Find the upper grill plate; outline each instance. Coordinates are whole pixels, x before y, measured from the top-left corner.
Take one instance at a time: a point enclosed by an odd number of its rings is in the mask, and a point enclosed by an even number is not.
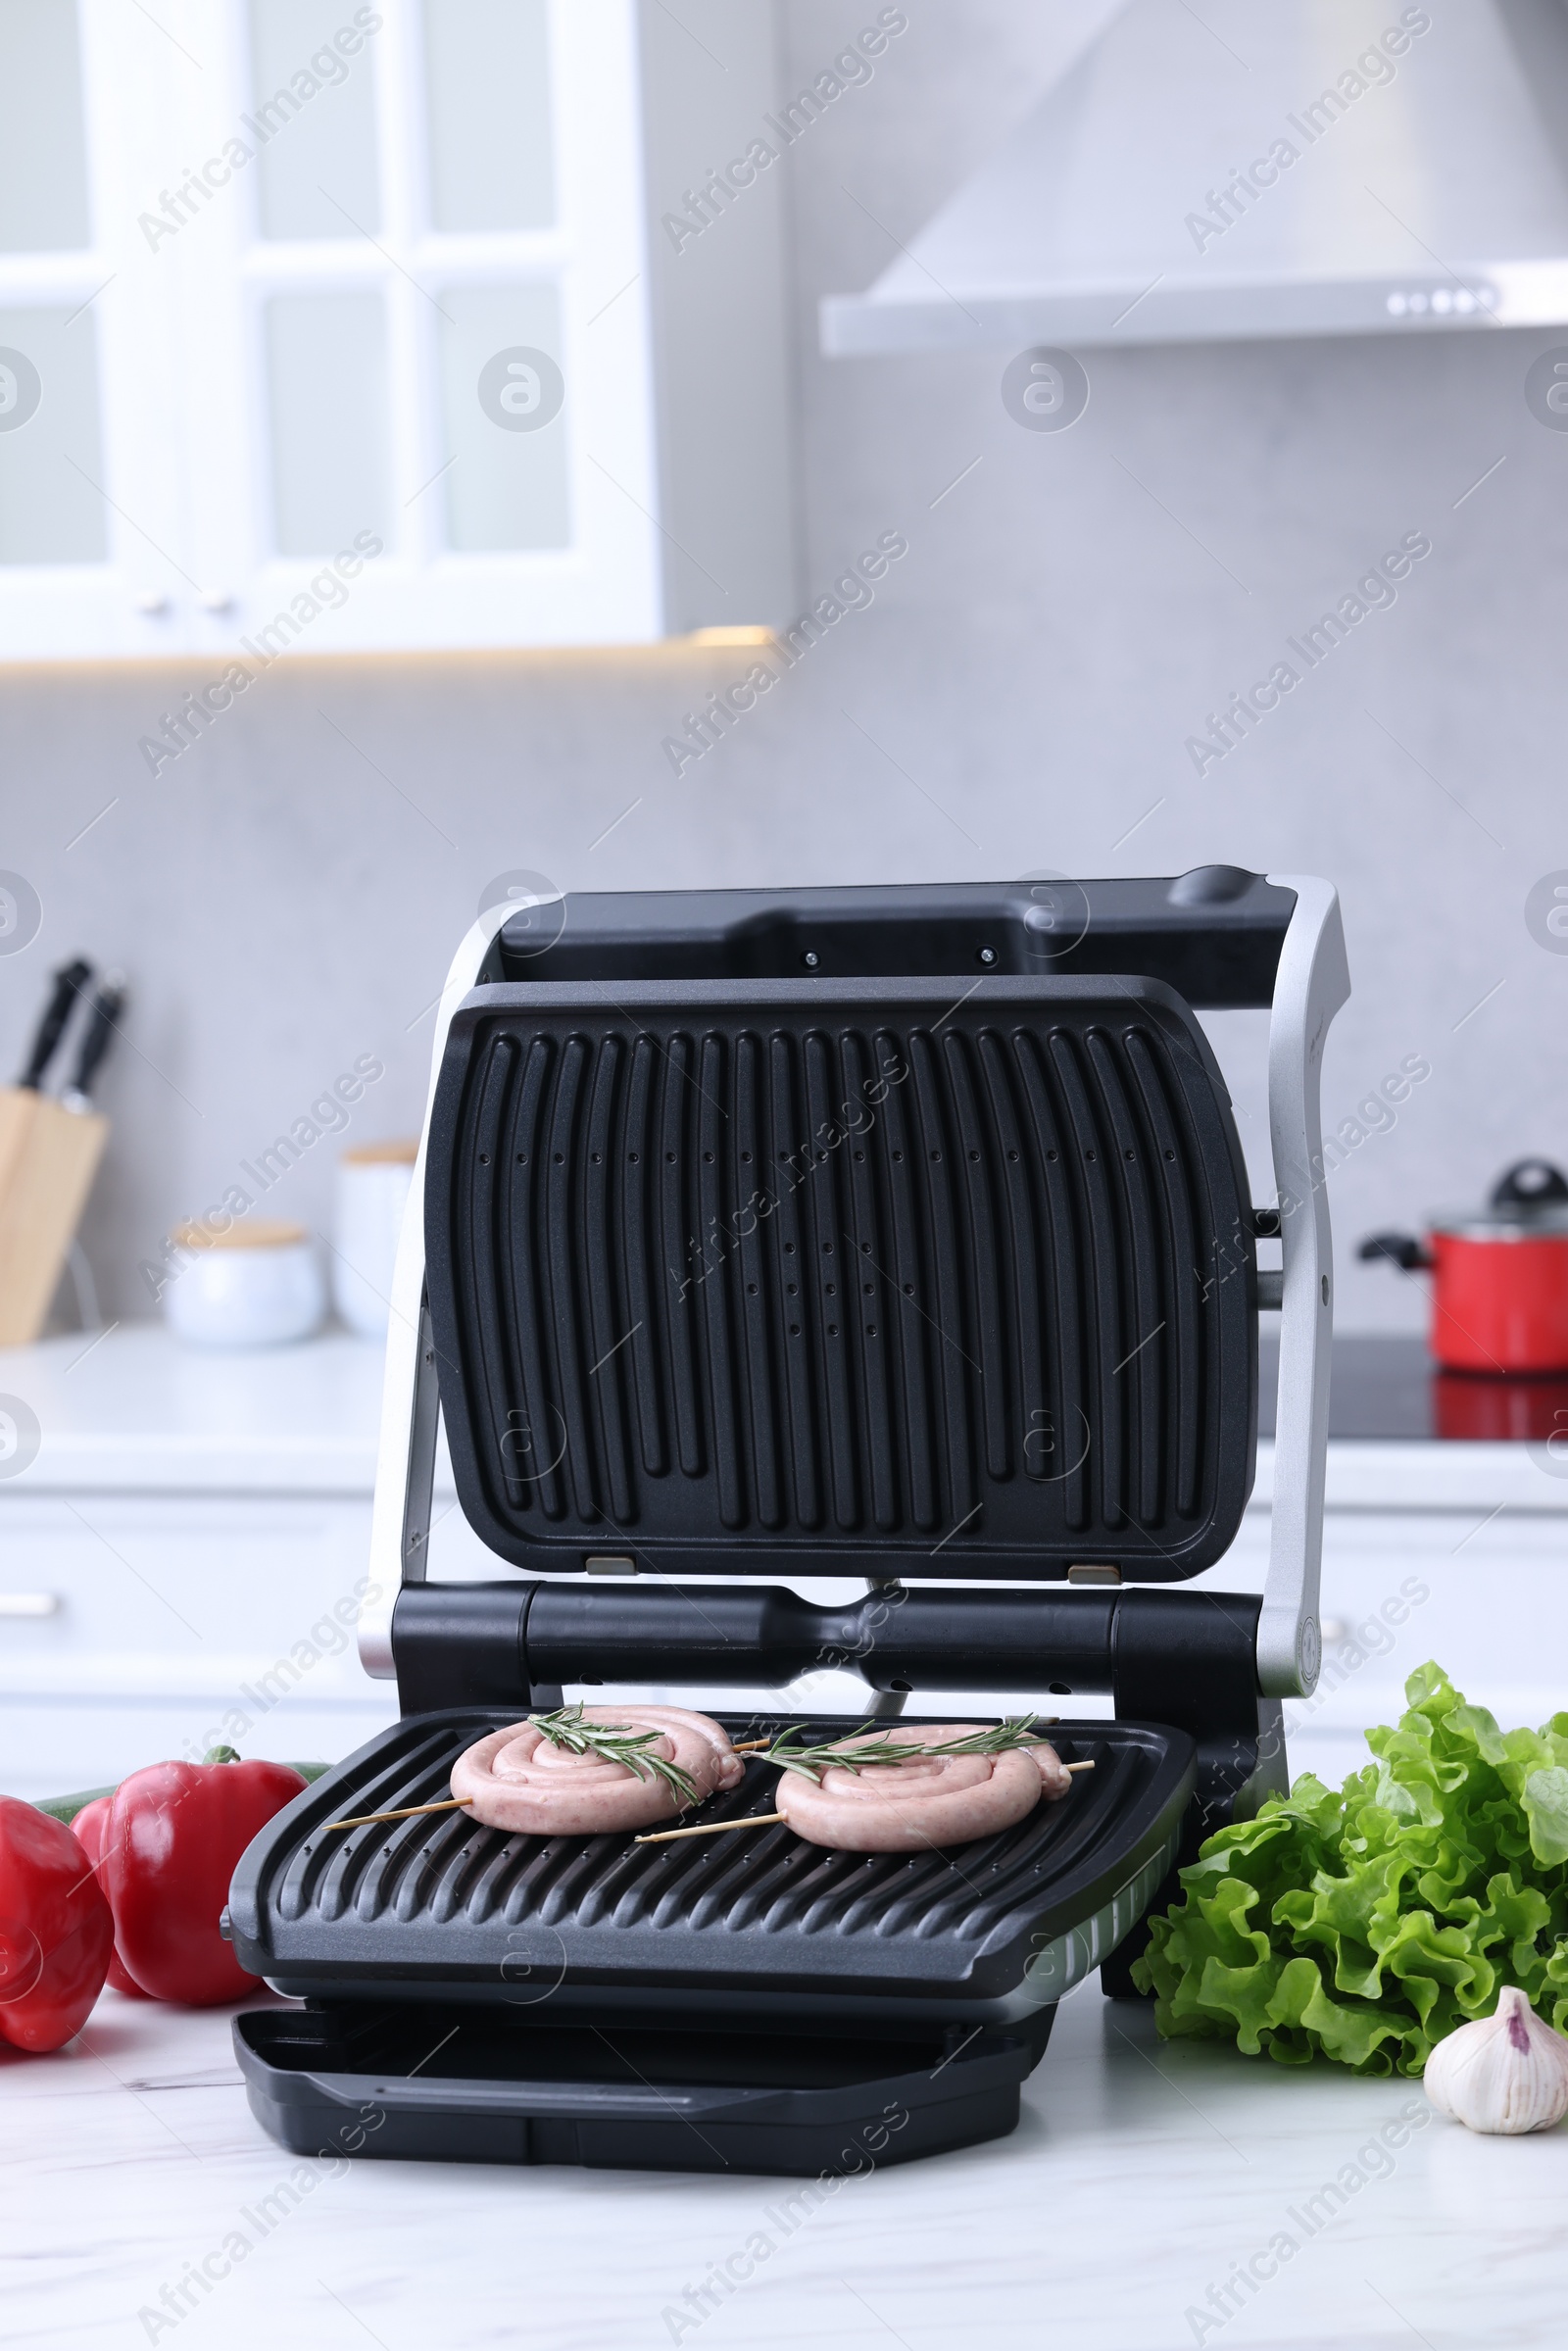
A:
[[[559,1568],[623,1544],[669,1573],[1061,1576],[1070,1562],[1113,1562],[1148,1580],[1192,1576],[1229,1548],[1251,1484],[1256,1411],[1254,1249],[1229,1100],[1194,1014],[1168,987],[1147,980],[985,978],[958,994],[948,981],[710,982],[487,986],[453,1021],[432,1115],[426,1177],[426,1247],[442,1402],[463,1507],[486,1545],[518,1565]]]

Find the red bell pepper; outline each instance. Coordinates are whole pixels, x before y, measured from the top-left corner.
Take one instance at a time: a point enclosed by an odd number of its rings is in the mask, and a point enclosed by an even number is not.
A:
[[[104,1986],[114,1935],[110,1908],[71,1829],[20,1800],[0,1796],[0,2038],[27,2052],[59,2049],[80,2030]]]
[[[73,1816],[70,1827],[93,1870],[101,1890],[105,1887],[101,1865],[103,1840],[113,1799],[111,1794],[93,1799]],[[112,1948],[107,1977],[109,1986],[136,1998],[148,1996],[127,1973],[117,1949]]]
[[[219,1748],[202,1765],[163,1762],[132,1774],[114,1793],[103,1837],[101,1872],[113,1915],[116,1947],[125,1970],[144,1994],[199,2007],[231,2002],[256,1989],[261,1980],[243,1971],[218,1928],[236,1863],[259,1830],[309,1784],[287,1765],[264,1760],[241,1761],[230,1749]]]

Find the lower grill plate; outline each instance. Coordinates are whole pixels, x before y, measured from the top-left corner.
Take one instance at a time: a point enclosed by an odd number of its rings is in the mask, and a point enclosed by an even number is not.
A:
[[[317,1782],[263,1830],[241,1860],[231,1888],[230,1931],[239,1962],[285,1993],[305,1998],[504,2002],[514,2014],[548,2004],[551,2017],[694,2017],[802,2026],[835,2016],[870,2032],[903,2031],[912,2019],[1001,2023],[1038,2013],[1097,1964],[1135,1923],[1170,1863],[1195,1778],[1195,1746],[1186,1734],[1160,1725],[1063,1721],[1050,1733],[1064,1761],[1094,1761],[1069,1795],[994,1837],[915,1856],[836,1854],[805,1843],[781,1825],[717,1838],[638,1847],[630,1832],[592,1837],[533,1837],[487,1829],[457,1811],[335,1833],[332,1821],[441,1800],[459,1753],[514,1717],[494,1709],[462,1709],[406,1718]],[[753,1760],[740,1787],[704,1804],[704,1822],[769,1810],[775,1772]],[[790,1728],[795,1718],[726,1719],[736,1739]],[[800,1726],[815,1740],[859,1728],[858,1718],[816,1719]]]

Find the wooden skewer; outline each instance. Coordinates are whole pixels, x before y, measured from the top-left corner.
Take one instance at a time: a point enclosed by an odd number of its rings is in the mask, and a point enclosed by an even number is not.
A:
[[[327,1823],[321,1833],[334,1832],[458,1809],[471,1804],[471,1798],[461,1798]],[[780,1813],[745,1817],[737,1820],[674,1830],[637,1837],[634,1842],[641,1844],[724,1833],[756,1826],[778,1824],[786,1817]],[[1063,1766],[1069,1774],[1096,1769],[1093,1759]],[[751,1748],[772,1745],[771,1739],[746,1743]],[[737,1746],[736,1752],[748,1750]]]
[[[747,1816],[735,1820],[679,1829],[638,1837],[633,1840],[638,1844],[661,1842],[726,1833],[758,1826],[783,1823],[787,1819],[783,1813]],[[1092,1759],[1063,1766],[1068,1773],[1086,1772],[1097,1768]]]
[[[472,1798],[444,1800],[440,1802],[332,1822],[325,1824],[323,1832],[344,1830],[439,1812],[470,1805]]]
[[[769,1814],[750,1816],[704,1826],[691,1827],[638,1837],[633,1840],[638,1844],[642,1844],[702,1837],[784,1822],[785,1815],[775,1812]]]

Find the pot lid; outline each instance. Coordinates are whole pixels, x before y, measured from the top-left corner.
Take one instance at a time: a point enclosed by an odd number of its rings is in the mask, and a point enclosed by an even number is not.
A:
[[[1514,1239],[1568,1235],[1568,1180],[1554,1164],[1539,1157],[1517,1161],[1496,1181],[1486,1208],[1432,1217],[1432,1232],[1457,1238]]]

